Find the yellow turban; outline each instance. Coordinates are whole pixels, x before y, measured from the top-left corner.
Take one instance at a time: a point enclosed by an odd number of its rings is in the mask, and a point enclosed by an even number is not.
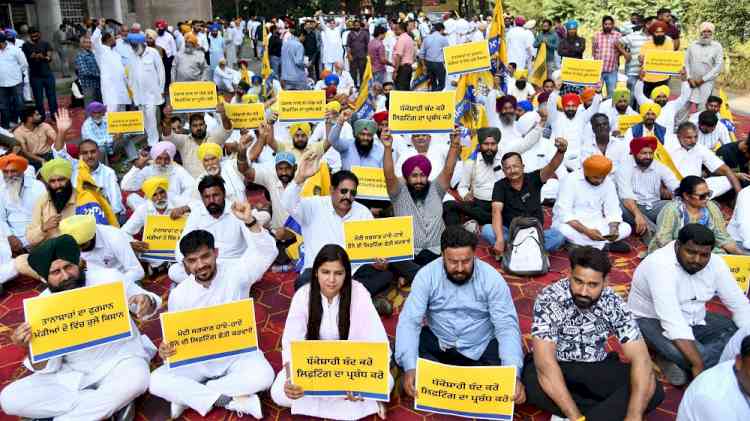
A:
[[[50,178],[55,177],[61,176],[70,179],[72,175],[73,170],[72,165],[68,160],[61,158],[56,158],[46,162],[40,169],[40,174],[42,178],[45,182],[48,182]]]
[[[198,147],[197,154],[198,158],[202,161],[206,155],[211,155],[217,158],[222,158],[223,154],[223,151],[221,146],[215,143],[209,142],[204,142]]]
[[[592,155],[583,162],[583,167],[584,175],[588,177],[603,177],[609,174],[612,169],[612,161],[604,156],[602,155]]]
[[[648,101],[640,106],[640,115],[645,118],[646,114],[650,111],[655,113],[657,117],[660,115],[661,110],[661,106],[658,104],[654,102]]]
[[[339,112],[341,109],[341,104],[337,101],[332,101],[328,103],[327,102],[325,109],[327,111],[332,111]]]
[[[516,79],[528,78],[528,70],[524,69],[517,69],[513,74],[513,78]]]
[[[90,241],[95,237],[96,231],[96,219],[94,215],[88,214],[84,215],[74,215],[61,220],[59,224],[59,232],[64,235],[66,234],[71,236],[77,241],[78,245],[82,245]]]
[[[309,137],[311,134],[311,128],[309,123],[303,122],[301,123],[297,123],[289,126],[289,133],[291,137],[294,137],[298,130],[302,130],[305,135]]]
[[[184,38],[185,43],[188,43],[194,45],[192,46],[196,46],[198,44],[198,40],[196,35],[194,33],[190,32],[185,35]]]
[[[661,95],[663,95],[667,97],[668,98],[670,94],[670,88],[666,85],[662,85],[656,87],[652,90],[650,98],[654,100]]]
[[[258,102],[259,98],[257,94],[248,93],[248,94],[243,95],[241,99],[243,103],[254,103]]]
[[[141,189],[144,193],[146,199],[151,200],[156,192],[160,188],[166,191],[168,190],[169,184],[168,178],[159,176],[153,176],[144,181],[142,185]]]

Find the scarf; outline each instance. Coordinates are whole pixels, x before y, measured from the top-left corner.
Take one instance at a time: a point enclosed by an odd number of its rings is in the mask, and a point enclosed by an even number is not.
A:
[[[691,223],[690,219],[690,215],[683,200],[677,199],[678,205],[677,209],[679,217],[679,222],[682,224],[677,228],[680,229],[687,224]],[[698,220],[694,222],[702,225],[711,230],[714,231],[713,221],[710,217],[710,215],[707,207],[700,210],[701,213]]]

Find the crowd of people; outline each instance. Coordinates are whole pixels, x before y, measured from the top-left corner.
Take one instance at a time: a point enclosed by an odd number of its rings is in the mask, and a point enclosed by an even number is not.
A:
[[[292,340],[388,341],[381,317],[395,311],[385,293],[392,288],[411,288],[398,316],[393,356],[405,394],[414,398],[418,357],[458,366],[516,366],[513,400],[547,410],[555,420],[641,420],[664,400],[663,382],[687,387],[676,418],[681,421],[750,420],[750,304],[722,255],[750,255],[750,135],[738,133],[715,81],[723,70],[724,52],[710,21],[700,24],[698,39],[688,43],[668,8],[649,16],[635,11],[627,23],[606,15],[587,44],[576,20],[530,20],[509,14],[464,18],[451,11],[435,22],[422,13],[364,17],[318,12],[312,16],[173,22],[157,20],[152,27],[87,18],[73,29],[65,24],[53,35],[29,27],[0,33],[0,286],[24,275],[43,283],[46,295],[122,279],[134,319],[148,320],[160,312],[200,308],[251,297],[251,288],[268,270],[298,272],[281,343],[283,367],[276,374],[261,351],[174,368],[148,366],[157,352],[164,361],[176,352],[167,341],[157,347],[133,324],[133,338],[37,363],[23,361],[30,374],[7,385],[0,394],[0,405],[5,414],[34,419],[129,419],[135,398],[147,391],[169,402],[173,419],[189,407],[204,416],[215,407],[262,419],[259,393],[267,390],[277,406],[290,407],[292,414],[346,420],[387,413],[383,403],[352,394],[343,399],[308,395],[288,377]],[[469,106],[484,124],[469,128],[460,117],[452,134],[394,134],[388,126],[391,91],[456,91],[465,76],[446,74],[443,50],[452,45],[488,40],[490,52],[507,49],[507,60],[492,65],[493,76],[472,86]],[[518,248],[519,223],[537,227],[541,254],[566,249],[570,274],[542,289],[535,299],[529,351],[525,353],[514,300],[500,270],[477,257],[477,248],[486,246],[501,261]],[[397,262],[351,263],[344,239],[344,223],[393,216],[412,216],[414,258]],[[278,122],[278,97],[282,90],[324,90],[326,98],[324,122]],[[141,236],[151,214],[187,219],[171,262],[148,260],[149,245]],[[177,113],[168,104],[171,83],[213,80],[220,98],[214,112]],[[562,82],[560,66],[565,57],[602,60],[601,82],[587,87]],[[75,75],[71,105],[86,110],[79,138],[72,137],[72,111],[58,105],[51,62]],[[634,245],[642,251],[625,299],[608,286],[613,254],[630,253]],[[685,51],[684,69],[675,76],[647,72],[643,67],[645,53]],[[236,129],[225,104],[263,103],[266,119],[257,129]],[[388,199],[358,198],[357,166],[382,170]],[[139,109],[144,115],[144,134],[110,134],[107,113]],[[166,298],[148,291],[143,278],[166,275],[173,285]],[[32,327],[25,321],[12,332],[13,343],[28,348]],[[706,310],[717,296],[731,316]],[[640,122],[622,129],[622,116],[640,116]],[[92,213],[82,198],[94,196],[98,210]],[[71,42],[81,47],[71,60]],[[608,344],[619,342],[619,356]]]

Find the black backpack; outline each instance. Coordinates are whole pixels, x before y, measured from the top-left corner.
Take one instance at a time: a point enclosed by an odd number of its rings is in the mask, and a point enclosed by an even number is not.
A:
[[[509,236],[502,259],[503,270],[513,275],[524,276],[537,276],[546,274],[549,270],[549,258],[544,246],[544,236],[543,225],[538,219],[531,217],[515,217],[511,222],[509,230]]]

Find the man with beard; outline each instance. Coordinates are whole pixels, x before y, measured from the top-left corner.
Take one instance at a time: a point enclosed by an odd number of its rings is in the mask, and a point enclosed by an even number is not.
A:
[[[165,72],[163,62],[160,54],[155,48],[145,46],[145,35],[141,33],[128,33],[126,40],[129,45],[124,49],[126,53],[125,73],[129,90],[132,94],[133,102],[144,114],[144,125],[149,145],[153,147],[159,140],[159,133],[157,125],[157,106],[164,104]]]
[[[157,46],[161,47],[165,53],[164,67],[165,69],[165,86],[169,86],[171,83],[171,78],[172,64],[176,54],[177,54],[177,49],[176,42],[172,34],[168,30],[167,20],[161,19],[155,22],[154,26],[156,29],[158,35],[155,41]]]
[[[615,175],[618,192],[620,197],[623,211],[623,220],[632,226],[634,233],[642,238],[643,242],[648,245],[652,236],[656,231],[656,221],[661,210],[670,200],[674,191],[679,187],[679,183],[673,172],[662,163],[654,160],[654,154],[657,148],[658,140],[654,137],[639,137],[632,140],[629,145],[631,156],[623,159],[618,170]],[[664,200],[662,200],[662,184],[667,192]]]
[[[700,38],[689,46],[687,50],[685,59],[687,71],[689,75],[688,81],[692,90],[690,99],[691,109],[693,103],[700,110],[705,102],[712,93],[714,86],[715,80],[721,73],[723,65],[724,52],[721,44],[713,39],[715,28],[714,24],[707,22],[703,22],[700,26]]]
[[[598,113],[601,101],[601,95],[597,93],[593,97],[591,105],[587,107],[582,106],[582,101],[580,96],[574,93],[567,93],[562,96],[562,105],[564,111],[560,112],[557,107],[557,103],[559,96],[558,91],[553,91],[550,95],[546,105],[550,123],[552,130],[550,135],[550,139],[555,139],[561,137],[569,140],[568,148],[563,163],[568,170],[576,170],[579,164],[584,130],[587,123],[589,123],[594,114]],[[551,151],[550,144],[547,148]]]
[[[176,151],[175,145],[169,142],[161,141],[154,145],[148,153],[144,148],[140,153],[139,158],[133,161],[133,166],[124,176],[120,185],[123,192],[131,192],[126,199],[127,206],[134,209],[144,203],[144,199],[137,194],[131,194],[141,190],[144,182],[154,176],[166,177],[169,181],[169,196],[181,204],[188,204],[195,189],[195,179],[181,166],[173,161]],[[149,165],[149,158],[153,161]]]
[[[200,145],[205,142],[210,142],[218,144],[222,147],[232,132],[232,124],[226,114],[223,102],[219,102],[216,108],[215,119],[221,121],[211,133],[207,133],[207,127],[203,113],[197,113],[191,114],[189,119],[190,131],[190,135],[186,135],[173,133],[170,122],[171,118],[171,107],[164,107],[164,117],[162,120],[162,136],[163,140],[174,144],[179,152],[185,169],[194,178],[198,177],[203,171],[201,160],[198,158],[197,150]]]
[[[315,142],[311,142],[310,138],[312,131],[310,123],[304,122],[289,125],[288,129],[290,140],[277,140],[271,133],[267,133],[263,130],[259,130],[260,134],[259,139],[253,146],[254,151],[250,154],[259,153],[266,144],[276,153],[288,152],[292,154],[298,162],[301,160],[303,155],[307,153],[314,154],[319,157],[325,153],[328,143],[325,139],[325,135],[320,141]],[[332,124],[326,121],[321,123],[330,134]],[[349,134],[352,130],[349,126]],[[343,124],[348,126],[348,122]]]
[[[657,54],[661,51],[675,51],[673,40],[666,35],[668,25],[664,22],[660,20],[654,20],[648,28],[652,38],[645,42],[641,48],[639,53],[642,64],[646,54]],[[645,73],[641,70],[644,85],[643,89],[645,97],[650,97],[652,92],[655,87],[668,84],[670,76],[656,73]]]
[[[562,180],[559,193],[553,209],[553,227],[559,230],[573,246],[590,246],[618,253],[626,253],[630,251],[629,245],[623,241],[631,232],[630,226],[622,222],[622,213],[615,185],[609,175],[612,170],[612,161],[602,155],[592,155],[583,162],[582,170],[574,173]]]
[[[403,387],[407,395],[415,397],[417,392],[415,384],[417,359],[424,358],[445,364],[465,366],[513,366],[517,367],[515,389],[512,398],[517,405],[525,402],[526,396],[524,387],[520,380],[523,358],[520,329],[517,315],[508,286],[500,273],[493,267],[476,257],[477,237],[458,226],[447,226],[441,237],[441,247],[442,257],[435,260],[418,272],[399,317],[396,333],[394,358],[404,371]]]
[[[147,336],[141,334],[135,322],[131,321],[132,337],[121,341],[111,342],[88,349],[84,352],[74,352],[38,363],[32,363],[28,357],[24,361],[24,366],[33,373],[5,387],[0,395],[0,405],[4,413],[24,418],[41,419],[102,420],[116,415],[116,419],[130,419],[135,411],[133,400],[146,391],[149,384],[149,362],[156,353],[156,348]],[[48,288],[40,295],[45,296],[75,289],[109,283],[122,278],[122,274],[116,270],[87,265],[80,257],[80,250],[73,237],[64,235],[47,240],[35,248],[28,256],[28,262],[47,284]],[[124,282],[125,293],[133,316],[139,320],[146,320],[152,317],[161,305],[160,296],[144,290],[134,283]],[[29,322],[23,322],[12,334],[11,339],[17,346],[27,349],[32,336],[32,330]]]
[[[680,86],[680,96],[670,101],[669,98],[671,92],[669,86],[665,84],[654,87],[650,92],[650,96],[646,97],[645,85],[643,81],[648,74],[641,72],[641,79],[634,85],[634,95],[637,102],[642,106],[653,101],[661,107],[661,112],[657,118],[656,122],[666,128],[668,133],[672,133],[676,124],[680,122],[676,120],[681,112],[684,117],[684,109],[689,103],[691,92],[690,86],[688,82],[687,74],[683,68],[680,74],[681,81]]]
[[[31,223],[33,209],[36,203],[45,192],[45,185],[31,174],[24,173],[28,167],[28,161],[16,154],[9,154],[0,158],[0,169],[3,174],[3,183],[0,189],[0,230],[4,230],[11,251],[14,256],[26,253],[30,246],[26,236],[26,227]]]
[[[209,79],[209,69],[204,51],[200,48],[198,38],[192,31],[185,36],[185,45],[183,49],[177,53],[172,64],[171,75],[172,80],[176,82],[193,81],[204,81]]]
[[[750,302],[738,285],[724,260],[711,253],[716,241],[713,231],[702,225],[695,223],[685,225],[679,232],[677,239],[647,256],[635,270],[628,300],[628,305],[635,317],[646,341],[657,357],[656,362],[669,383],[678,387],[687,383],[691,376],[695,379],[703,370],[716,365],[725,345],[737,329],[750,326]],[[716,295],[731,313],[731,319],[714,312],[707,312],[706,305]]]
[[[197,180],[199,183],[206,175],[219,176],[225,181],[225,187],[227,191],[227,199],[232,202],[246,200],[247,195],[246,190],[245,181],[238,168],[238,158],[230,158],[224,159],[222,147],[216,143],[206,142],[198,147],[197,154],[205,171]],[[244,143],[249,137],[249,132],[245,132],[245,139],[239,140]],[[197,195],[197,188],[194,193]]]
[[[612,266],[606,253],[591,247],[580,247],[569,254],[571,270],[570,276],[544,288],[535,300],[532,329],[533,353],[527,354],[522,378],[527,390],[529,403],[553,414],[551,421],[572,420],[643,420],[645,414],[656,408],[664,398],[662,386],[656,381],[647,347],[632,314],[620,296],[607,285],[607,276]],[[628,363],[621,361],[617,353],[608,353],[605,346],[613,335],[621,345],[622,353]]]
[[[211,233],[216,240],[216,246],[220,254],[219,262],[225,262],[229,265],[236,264],[243,264],[240,260],[248,247],[252,248],[255,244],[253,240],[247,237],[242,228],[244,224],[239,218],[232,214],[231,208],[232,202],[228,202],[226,196],[225,182],[221,177],[208,175],[202,179],[198,186],[201,197],[201,202],[191,206],[191,211],[182,233],[182,239],[192,231],[205,230]],[[190,273],[185,271],[186,266],[182,264],[184,257],[179,247],[175,252],[176,263],[170,267],[169,276],[172,281],[179,283],[186,279]],[[264,226],[270,219],[270,214],[266,211],[259,211],[255,210],[253,215],[260,226]]]
[[[219,258],[222,254],[220,238],[206,230],[195,230],[186,234],[179,242],[179,251],[184,257],[183,263],[190,276],[170,292],[168,307],[169,312],[184,311],[228,303],[248,298],[251,286],[260,279],[276,256],[273,239],[254,215],[254,211],[248,202],[233,203],[231,211],[224,215],[237,221],[233,224],[238,235],[247,239],[248,246],[237,261],[229,261]],[[222,407],[241,416],[250,415],[258,420],[263,418],[261,406],[257,393],[268,389],[274,381],[274,372],[260,349],[254,352],[242,353],[180,367],[170,367],[165,364],[153,371],[149,389],[152,394],[170,402],[170,414],[172,419],[177,419],[187,407],[191,407],[204,417],[213,407]],[[176,350],[173,344],[163,341],[158,350],[163,361],[174,355]]]
[[[534,48],[539,49],[543,43],[545,44],[546,52],[546,68],[547,74],[551,74],[557,70],[556,55],[559,42],[559,38],[552,26],[552,21],[548,19],[544,19],[542,22],[541,31],[537,33],[533,46]]]
[[[528,82],[528,70],[524,69],[519,69],[514,72],[512,82],[509,87],[508,91],[509,95],[513,96],[517,101],[523,101],[531,99],[535,92],[535,90],[531,83]]]
[[[110,134],[108,128],[108,122],[106,116],[107,109],[105,105],[97,101],[92,101],[86,107],[86,113],[87,117],[84,121],[81,127],[81,138],[87,140],[94,141],[98,147],[97,150],[101,149],[103,159],[108,163],[112,155],[125,151],[128,160],[136,159],[137,155],[134,143],[128,138],[124,138],[122,134]],[[58,149],[64,150],[64,143],[62,148],[53,147],[53,154],[59,157]]]
[[[624,133],[621,133],[619,129],[619,118],[622,116],[638,115],[639,114],[630,107],[631,93],[624,84],[619,84],[612,93],[610,98],[602,102],[599,112],[603,113],[608,117],[613,136],[618,137],[623,137]]]
[[[660,143],[664,144],[671,132],[664,126],[658,123],[657,120],[661,113],[661,107],[656,102],[647,102],[640,105],[640,114],[643,120],[642,122],[634,125],[625,132],[624,136],[624,140],[629,143],[633,138],[643,137],[656,137]]]
[[[22,149],[22,154],[38,172],[44,162],[53,158],[51,147],[57,137],[57,133],[53,127],[44,121],[43,116],[34,108],[28,107],[20,112],[20,124],[14,131],[13,135],[20,145]]]
[[[114,269],[122,274],[122,281],[131,283],[140,282],[144,277],[145,273],[133,250],[130,239],[126,233],[115,227],[97,224],[94,215],[88,214],[84,215],[74,215],[64,219],[60,223],[60,231],[62,235],[71,235],[80,247],[82,258],[89,264],[104,268]]]
[[[342,169],[349,170],[354,166],[377,167],[382,169],[383,163],[383,145],[379,142],[374,142],[374,137],[377,127],[373,120],[365,119],[360,119],[355,122],[353,126],[353,131],[354,137],[344,137],[343,125],[351,119],[352,112],[349,108],[340,113],[335,125],[331,129],[329,135],[329,141],[332,147],[341,154],[342,165]]]
[[[559,57],[567,57],[579,59],[583,59],[583,54],[586,48],[586,40],[583,38],[577,35],[577,32],[579,24],[576,20],[568,20],[565,24],[566,33],[565,37],[562,37],[559,43],[558,50]]]
[[[73,169],[71,163],[65,159],[57,158],[44,163],[39,173],[46,186],[47,194],[40,196],[34,206],[30,223],[26,228],[26,237],[29,247],[34,247],[43,241],[60,235],[58,228],[59,223],[62,219],[75,214],[76,208],[76,193],[71,182]]]
[[[590,156],[595,155],[603,155],[610,159],[613,163],[613,170],[616,174],[621,162],[628,154],[628,144],[621,138],[615,138],[611,133],[611,128],[609,119],[604,113],[596,113],[592,118],[590,123],[591,130],[582,141],[581,162]]]
[[[455,129],[451,136],[451,145],[444,166],[434,181],[430,181],[430,174],[432,170],[432,164],[426,156],[418,153],[405,160],[401,167],[402,178],[397,176],[394,169],[393,150],[393,140],[387,131],[380,137],[384,146],[383,169],[387,190],[394,209],[394,216],[413,216],[414,234],[414,260],[410,262],[400,262],[393,265],[409,285],[419,269],[439,257],[440,248],[439,239],[445,228],[442,216],[442,201],[448,189],[461,148],[460,133]]]
[[[592,40],[592,55],[594,59],[602,61],[602,82],[606,87],[608,96],[611,97],[614,91],[618,76],[619,63],[620,53],[616,46],[620,43],[621,33],[615,29],[615,22],[612,16],[607,15],[602,18],[602,31],[596,33]]]

